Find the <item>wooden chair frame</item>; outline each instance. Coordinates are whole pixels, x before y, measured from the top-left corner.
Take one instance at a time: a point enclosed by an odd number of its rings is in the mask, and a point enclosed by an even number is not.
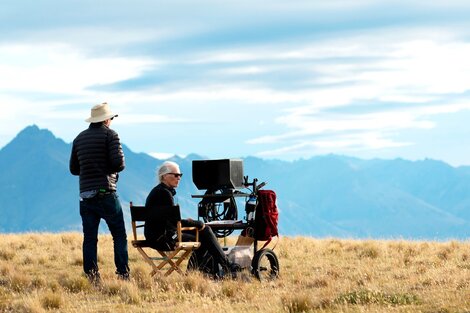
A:
[[[150,274],[152,277],[164,269],[167,264],[169,267],[164,274],[164,276],[169,276],[173,271],[185,276],[185,274],[180,267],[181,263],[190,256],[193,251],[200,247],[198,227],[182,227],[181,221],[177,221],[177,241],[173,250],[167,251],[153,248],[146,239],[139,239],[138,228],[144,227],[145,222],[152,213],[144,206],[135,206],[130,201],[131,220],[133,239],[131,242],[132,246],[136,248],[146,262],[152,267],[152,271]],[[182,241],[182,231],[195,231],[195,242],[188,242]],[[154,256],[154,253],[147,252],[146,249],[156,250],[160,256]],[[179,210],[179,205],[171,209]]]

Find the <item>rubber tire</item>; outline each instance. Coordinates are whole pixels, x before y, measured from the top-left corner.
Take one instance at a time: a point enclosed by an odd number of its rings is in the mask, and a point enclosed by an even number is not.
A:
[[[258,280],[263,281],[273,280],[278,278],[280,268],[278,259],[275,253],[270,249],[263,249],[256,252],[253,258],[252,263],[252,273]],[[269,263],[264,263],[267,261]]]

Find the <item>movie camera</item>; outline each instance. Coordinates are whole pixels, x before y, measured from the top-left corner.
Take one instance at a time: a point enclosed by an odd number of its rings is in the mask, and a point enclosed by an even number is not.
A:
[[[276,255],[273,250],[265,248],[258,249],[258,243],[254,235],[256,225],[255,220],[259,190],[265,186],[266,182],[259,183],[256,177],[250,182],[248,176],[244,176],[242,159],[220,159],[216,160],[193,160],[192,165],[192,171],[193,181],[198,190],[205,190],[204,194],[191,196],[202,200],[198,203],[198,218],[203,220],[206,224],[210,226],[218,238],[225,238],[237,230],[242,230],[235,247],[223,247],[230,258],[241,264],[242,268],[249,268],[254,275],[261,280],[277,278],[279,273],[279,263]],[[237,200],[244,199],[245,213],[243,220],[238,218]]]

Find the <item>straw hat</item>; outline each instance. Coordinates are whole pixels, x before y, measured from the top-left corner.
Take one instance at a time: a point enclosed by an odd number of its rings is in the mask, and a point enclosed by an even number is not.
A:
[[[117,117],[118,115],[111,112],[109,106],[105,101],[104,103],[96,105],[91,109],[91,117],[87,118],[85,121],[90,123],[94,123],[101,122],[114,117]]]

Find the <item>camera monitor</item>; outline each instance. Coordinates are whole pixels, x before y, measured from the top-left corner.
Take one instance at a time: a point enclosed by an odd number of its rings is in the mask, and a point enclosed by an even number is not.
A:
[[[234,189],[243,187],[243,160],[239,159],[220,159],[216,160],[192,160],[192,174],[194,183],[199,190],[206,189],[216,190],[219,189]]]

